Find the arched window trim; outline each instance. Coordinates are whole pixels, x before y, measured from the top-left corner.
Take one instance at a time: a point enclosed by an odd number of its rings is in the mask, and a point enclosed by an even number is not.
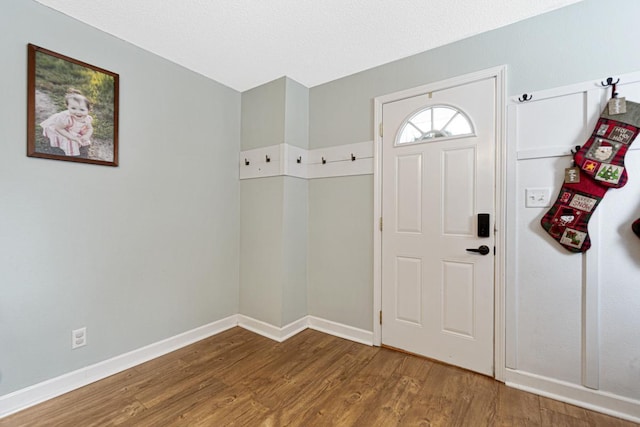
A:
[[[421,108],[413,112],[405,119],[396,135],[395,142],[395,146],[400,146],[448,140],[476,136],[475,126],[469,115],[459,108],[450,104],[436,104]],[[444,130],[457,115],[461,115],[469,125],[471,129],[471,133],[456,135],[428,138],[424,138],[410,142],[399,142],[402,135],[407,126],[411,126],[419,132],[424,133],[420,128],[410,121],[420,114],[428,110],[433,110],[437,108],[447,108],[455,111],[455,113],[448,121],[443,128]],[[440,131],[443,129],[432,129],[430,131]]]

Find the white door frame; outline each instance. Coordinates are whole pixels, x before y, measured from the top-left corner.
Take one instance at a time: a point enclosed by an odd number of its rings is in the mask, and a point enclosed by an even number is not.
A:
[[[374,242],[373,337],[373,345],[381,346],[381,332],[380,315],[382,300],[382,241],[379,221],[382,215],[382,137],[380,133],[382,121],[382,110],[383,104],[396,101],[447,88],[457,86],[492,77],[496,78],[496,152],[495,226],[495,242],[496,246],[494,290],[494,363],[495,378],[501,381],[505,380],[505,319],[506,235],[507,154],[506,139],[506,65],[500,66],[405,90],[377,97],[374,100],[374,234],[373,238]]]

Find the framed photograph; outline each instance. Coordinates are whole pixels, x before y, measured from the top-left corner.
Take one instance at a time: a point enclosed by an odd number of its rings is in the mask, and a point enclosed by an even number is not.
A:
[[[28,85],[27,156],[111,166],[118,166],[118,106],[119,78],[118,74],[96,67],[37,46],[28,44]]]

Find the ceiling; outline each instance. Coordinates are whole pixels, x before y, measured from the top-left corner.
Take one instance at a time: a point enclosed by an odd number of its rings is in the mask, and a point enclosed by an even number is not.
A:
[[[239,91],[244,91],[285,75],[308,87],[314,86],[556,9],[582,0],[284,0],[35,0],[43,4]]]

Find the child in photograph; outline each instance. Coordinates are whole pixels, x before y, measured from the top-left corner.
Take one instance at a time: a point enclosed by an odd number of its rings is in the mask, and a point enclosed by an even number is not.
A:
[[[65,102],[67,110],[53,114],[47,119],[43,121],[40,125],[43,129],[43,135],[48,138],[52,147],[57,147],[63,150],[66,156],[76,156],[80,155],[80,147],[84,147],[91,144],[91,138],[93,131],[92,123],[93,119],[89,114],[91,107],[89,100],[79,91],[74,89],[70,89],[65,96]]]

